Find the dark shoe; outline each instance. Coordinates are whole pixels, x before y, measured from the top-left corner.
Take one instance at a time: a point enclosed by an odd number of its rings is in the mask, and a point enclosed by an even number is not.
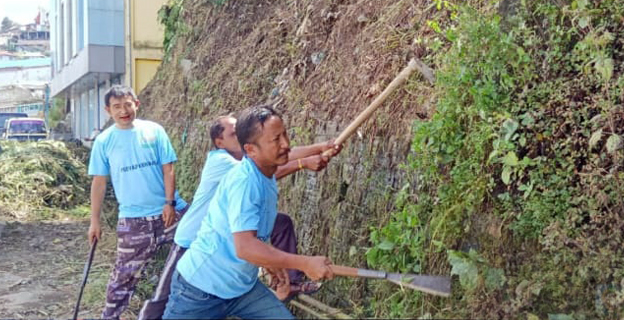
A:
[[[319,291],[321,287],[322,284],[318,282],[309,281],[305,281],[305,282],[298,284],[291,284],[291,295],[303,294],[310,295],[315,293]]]

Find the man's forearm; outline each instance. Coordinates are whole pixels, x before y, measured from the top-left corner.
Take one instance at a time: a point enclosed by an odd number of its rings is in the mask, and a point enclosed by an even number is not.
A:
[[[276,179],[278,180],[286,176],[299,170],[300,170],[299,165],[299,160],[290,160],[289,162],[283,165],[279,166],[275,174]]]
[[[172,163],[168,163],[170,164],[165,164],[162,169],[163,171],[164,182],[165,190],[165,199],[168,200],[174,200],[175,194],[175,175],[174,168]]]
[[[295,160],[308,157],[314,155],[316,155],[322,153],[324,149],[323,148],[328,143],[319,143],[310,145],[298,147],[293,147],[289,154],[289,160]]]
[[[106,191],[106,177],[95,177],[92,182],[91,190],[90,194],[91,206],[91,219],[98,221],[100,220],[101,209],[104,199]]]
[[[237,256],[241,259],[245,260],[257,266],[273,268],[278,268],[303,270],[306,263],[306,257],[304,256],[287,253],[277,249],[253,237],[254,238],[245,239],[244,242],[238,242],[236,245]]]

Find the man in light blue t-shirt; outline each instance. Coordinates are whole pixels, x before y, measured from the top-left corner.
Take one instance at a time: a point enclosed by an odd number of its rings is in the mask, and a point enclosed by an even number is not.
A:
[[[105,308],[101,318],[110,319],[117,319],[126,308],[144,267],[162,245],[172,241],[177,221],[186,209],[187,205],[179,196],[175,190],[175,180],[173,164],[178,159],[166,133],[161,126],[153,122],[136,119],[139,102],[131,87],[115,85],[105,95],[106,111],[116,123],[97,136],[91,150],[88,172],[93,178],[91,189],[91,223],[88,234],[91,243],[101,237],[100,214],[106,190],[107,176],[110,176],[116,198],[119,204],[119,216],[117,230],[117,259],[107,287]]]
[[[277,214],[278,191],[275,174],[279,166],[287,163],[289,158],[289,140],[280,116],[270,107],[263,106],[246,109],[236,123],[236,135],[245,155],[240,164],[235,166],[220,182],[196,238],[178,263],[171,285],[171,292],[163,319],[195,319],[236,317],[245,318],[293,318],[292,314],[262,282],[258,281],[258,265],[268,270],[278,284],[278,289],[291,286],[286,268],[300,270],[313,280],[333,277],[329,259],[321,256],[305,256],[286,253],[271,246],[267,243],[271,235]]]
[[[210,127],[210,135],[212,143],[216,149],[208,152],[202,172],[199,185],[196,191],[191,205],[178,225],[174,239],[174,244],[166,261],[159,282],[151,299],[145,302],[139,314],[138,320],[149,319],[161,319],[163,314],[170,290],[171,277],[178,261],[194,240],[208,210],[208,206],[222,178],[235,166],[241,162],[243,154],[237,139],[235,130],[236,118],[229,116],[223,116],[216,119]],[[319,171],[325,168],[328,159],[320,154],[329,149],[336,149],[332,142],[325,142],[311,145],[293,148],[289,154],[289,163],[279,166],[275,175],[278,180],[294,172],[305,169]],[[278,213],[271,237],[271,242],[273,246],[283,251],[297,254],[297,240],[293,222],[289,216],[282,213]],[[308,294],[316,292],[320,286],[315,282],[304,281],[302,272],[296,270],[288,270],[291,283],[290,297],[300,293]]]

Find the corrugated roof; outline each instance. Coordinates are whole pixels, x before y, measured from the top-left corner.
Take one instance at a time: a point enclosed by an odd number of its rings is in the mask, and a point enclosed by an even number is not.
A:
[[[38,58],[28,59],[16,60],[4,61],[0,61],[0,69],[7,68],[25,68],[32,67],[51,66],[51,59],[48,57],[44,58]]]

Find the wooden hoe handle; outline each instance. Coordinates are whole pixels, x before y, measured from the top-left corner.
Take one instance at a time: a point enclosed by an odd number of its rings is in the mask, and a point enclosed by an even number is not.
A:
[[[343,266],[337,265],[331,265],[330,267],[332,271],[335,275],[341,276],[354,277],[358,277],[358,269],[356,268]]]
[[[345,142],[357,129],[360,126],[368,119],[372,116],[372,115],[387,98],[394,91],[408,79],[409,77],[418,67],[417,61],[415,59],[411,59],[408,64],[397,77],[395,77],[379,96],[377,96],[373,102],[351,122],[347,128],[335,139],[334,144],[339,145]],[[330,149],[324,152],[323,155],[329,157],[333,155],[334,151]]]

